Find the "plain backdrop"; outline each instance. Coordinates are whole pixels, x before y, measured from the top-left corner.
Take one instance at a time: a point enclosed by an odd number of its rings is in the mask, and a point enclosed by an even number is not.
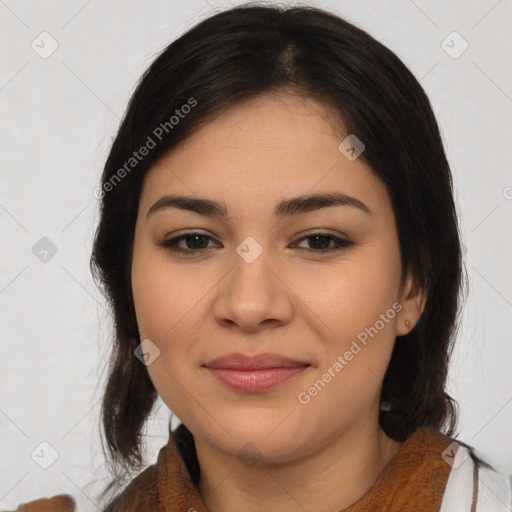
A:
[[[99,402],[105,376],[101,372],[112,326],[103,299],[94,284],[88,266],[94,231],[98,218],[98,201],[93,195],[107,154],[130,95],[141,73],[167,44],[210,13],[242,2],[155,0],[150,1],[92,0],[54,1],[0,0],[0,224],[1,228],[0,293],[1,342],[0,381],[0,508],[15,508],[20,502],[66,492],[76,497],[80,511],[96,511],[95,492],[100,491],[107,475],[99,442]],[[512,1],[340,0],[311,3],[336,13],[363,28],[398,54],[419,80],[429,96],[441,128],[453,174],[470,286],[470,291],[451,366],[449,390],[460,404],[460,439],[476,448],[478,453],[506,473],[512,472],[512,270],[512,151],[512,58],[511,51]],[[160,400],[148,426],[147,465],[155,462],[158,449],[167,442],[168,409]]]

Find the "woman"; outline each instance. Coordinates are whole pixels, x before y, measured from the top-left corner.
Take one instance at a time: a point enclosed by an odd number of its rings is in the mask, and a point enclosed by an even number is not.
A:
[[[459,319],[464,274],[450,172],[435,119],[424,91],[399,58],[368,34],[336,16],[315,8],[247,5],[221,12],[203,21],[167,47],[145,73],[136,89],[106,163],[99,192],[103,204],[90,265],[112,304],[115,326],[114,346],[102,408],[103,433],[115,476],[101,497],[104,511],[311,511],[315,512],[505,510],[510,498],[503,478],[474,455],[470,447],[455,442],[456,406],[445,390],[448,362]],[[181,421],[155,463],[123,487],[123,469],[139,470],[142,463],[140,434],[158,395]]]

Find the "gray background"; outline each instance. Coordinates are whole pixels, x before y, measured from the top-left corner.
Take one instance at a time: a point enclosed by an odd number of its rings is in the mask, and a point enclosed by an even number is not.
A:
[[[112,140],[136,81],[161,49],[208,13],[242,2],[155,0],[146,2],[111,0],[54,1],[0,0],[0,174],[0,231],[1,235],[0,284],[1,349],[0,375],[0,507],[15,508],[20,502],[65,492],[75,495],[81,511],[96,511],[95,492],[100,490],[105,471],[98,435],[99,400],[105,376],[100,371],[106,354],[111,326],[104,302],[90,276],[88,262],[98,214],[94,191]],[[440,123],[454,178],[470,283],[470,293],[450,371],[449,389],[461,405],[460,439],[474,446],[482,456],[505,472],[512,473],[512,356],[512,271],[512,177],[511,173],[512,115],[511,0],[445,1],[438,0],[340,1],[314,2],[355,22],[398,54],[424,86]],[[166,442],[167,409],[160,400],[146,432],[148,436],[147,463],[153,463],[159,448]],[[47,441],[59,456],[47,470],[39,466],[51,462],[52,449],[39,443]],[[48,56],[52,44],[59,44],[55,52]]]

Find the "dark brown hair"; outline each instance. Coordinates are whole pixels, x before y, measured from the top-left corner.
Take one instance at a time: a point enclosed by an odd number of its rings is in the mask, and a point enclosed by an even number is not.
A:
[[[286,90],[321,101],[344,129],[364,142],[366,148],[362,156],[389,192],[397,224],[403,275],[410,269],[428,295],[425,310],[411,333],[397,338],[380,397],[392,407],[380,413],[380,425],[391,438],[403,441],[422,425],[435,426],[452,436],[456,425],[456,404],[445,391],[449,358],[459,322],[459,312],[462,298],[463,268],[451,174],[436,121],[428,99],[417,80],[395,54],[359,28],[337,16],[313,7],[286,7],[251,3],[220,12],[202,21],[165,48],[144,73],[130,101],[107,160],[102,177],[101,217],[95,237],[90,269],[99,281],[113,311],[115,330],[101,417],[111,469],[119,478],[121,466],[128,470],[141,468],[141,432],[158,396],[146,368],[133,354],[140,342],[131,289],[131,266],[134,231],[141,188],[145,174],[158,160],[212,116],[254,96]],[[184,455],[189,468],[195,468],[193,438],[183,426]],[[145,157],[126,167],[134,152],[146,144],[149,136],[158,143]],[[196,103],[176,124],[168,122],[173,114],[191,101]],[[155,130],[161,126],[161,136],[156,141]]]

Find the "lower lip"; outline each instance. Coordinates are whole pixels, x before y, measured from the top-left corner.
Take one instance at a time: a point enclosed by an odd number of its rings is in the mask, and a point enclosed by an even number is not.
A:
[[[230,388],[245,392],[258,392],[267,390],[287,381],[306,370],[309,366],[302,366],[298,367],[291,367],[271,368],[255,370],[244,370],[222,369],[207,368],[212,374],[215,377]]]

